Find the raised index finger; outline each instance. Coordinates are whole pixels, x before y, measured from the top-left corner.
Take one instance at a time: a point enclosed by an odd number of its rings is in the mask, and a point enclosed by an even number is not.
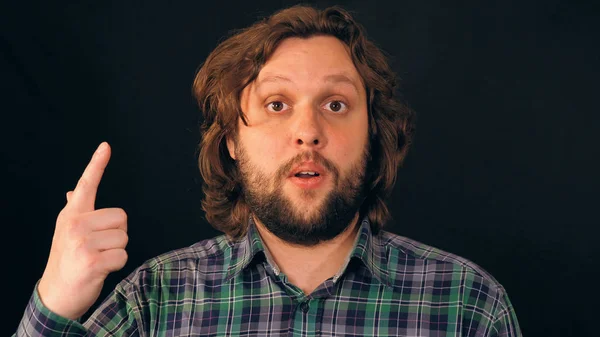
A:
[[[108,143],[102,142],[92,157],[78,182],[68,203],[69,207],[80,212],[89,212],[94,210],[97,190],[103,174],[109,161],[111,152]]]

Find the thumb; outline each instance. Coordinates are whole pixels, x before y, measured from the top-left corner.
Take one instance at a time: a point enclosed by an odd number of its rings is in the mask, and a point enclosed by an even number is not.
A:
[[[73,191],[69,191],[69,193],[68,191],[66,195],[67,201],[68,202],[69,202],[73,193]]]

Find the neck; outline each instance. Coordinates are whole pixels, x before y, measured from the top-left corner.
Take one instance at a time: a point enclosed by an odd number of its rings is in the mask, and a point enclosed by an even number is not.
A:
[[[354,218],[344,231],[331,240],[319,243],[313,246],[294,245],[282,240],[269,231],[255,216],[254,218],[258,232],[261,237],[263,242],[277,266],[287,277],[290,282],[303,290],[305,294],[309,294],[324,281],[333,276],[341,269],[352,249],[356,238],[357,232],[358,212]]]

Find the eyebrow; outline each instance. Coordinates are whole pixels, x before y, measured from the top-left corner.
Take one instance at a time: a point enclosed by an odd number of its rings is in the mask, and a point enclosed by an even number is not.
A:
[[[355,82],[349,76],[344,73],[336,73],[327,75],[323,78],[324,82],[336,84],[337,83],[346,83],[352,85],[356,92],[356,93],[360,93],[359,92],[358,88]],[[276,74],[268,74],[255,84],[258,87],[265,83],[274,83],[281,82],[294,83],[291,79],[282,75]]]

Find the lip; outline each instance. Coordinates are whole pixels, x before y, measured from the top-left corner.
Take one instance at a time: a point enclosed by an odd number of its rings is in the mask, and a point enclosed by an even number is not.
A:
[[[299,165],[294,167],[290,172],[288,179],[298,187],[304,189],[315,189],[321,186],[325,181],[327,177],[326,170],[322,166],[317,164],[314,162],[304,162]],[[320,175],[308,178],[304,178],[296,177],[295,173],[306,171],[316,172]]]
[[[291,169],[288,177],[290,178],[295,177],[296,179],[295,175],[299,172],[307,171],[316,172],[319,174],[319,177],[326,175],[325,172],[326,172],[324,168],[316,163],[311,161],[312,162],[305,162],[298,165]]]
[[[318,188],[323,185],[324,182],[326,177],[320,176],[308,178],[301,178],[293,176],[289,178],[293,184],[302,189],[314,189]]]

